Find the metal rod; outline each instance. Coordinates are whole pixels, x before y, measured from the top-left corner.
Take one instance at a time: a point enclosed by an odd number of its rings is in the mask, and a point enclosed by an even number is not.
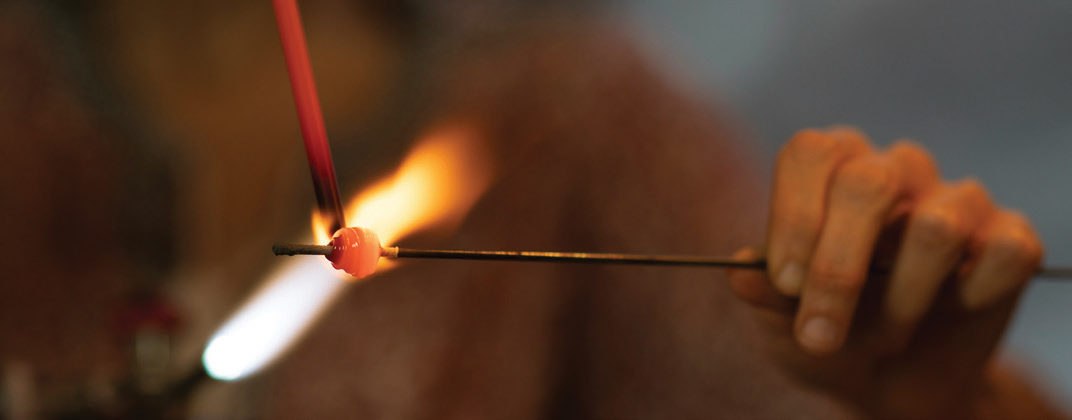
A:
[[[319,255],[328,256],[332,251],[332,246],[328,245],[315,245],[305,244],[283,243],[275,243],[272,248],[274,254],[278,256],[287,255],[285,256],[304,255]]]
[[[756,269],[767,268],[764,260],[745,261],[723,258],[700,256],[603,253],[532,252],[524,251],[482,251],[460,250],[436,250],[397,248],[397,252],[388,248],[389,255],[399,258],[446,259],[481,260],[545,262],[607,264],[661,265],[696,266]]]
[[[1039,271],[1034,276],[1040,278],[1059,279],[1072,279],[1072,267],[1041,267]]]
[[[381,256],[389,258],[442,259],[575,263],[602,264],[658,265],[693,266],[766,270],[767,264],[766,259],[748,260],[737,260],[728,258],[701,256],[604,253],[535,252],[523,251],[432,250],[394,247],[381,248]],[[330,255],[333,246],[284,243],[273,244],[274,255]],[[1043,267],[1034,275],[1039,278],[1064,279],[1072,279],[1072,267]]]

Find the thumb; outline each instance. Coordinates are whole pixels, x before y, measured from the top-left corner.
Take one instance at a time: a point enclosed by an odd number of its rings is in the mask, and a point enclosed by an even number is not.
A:
[[[783,311],[791,311],[794,306],[794,300],[780,293],[774,288],[767,275],[765,270],[737,269],[730,269],[727,273],[732,291],[740,298],[751,306],[764,309]],[[754,248],[743,248],[733,253],[733,258],[739,260],[757,260],[760,256],[760,252]]]

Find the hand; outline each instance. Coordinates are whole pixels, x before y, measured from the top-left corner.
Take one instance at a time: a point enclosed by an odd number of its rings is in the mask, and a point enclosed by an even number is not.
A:
[[[863,134],[853,128],[837,127],[824,130],[805,130],[795,135],[779,154],[775,175],[766,252],[768,272],[732,271],[731,284],[736,293],[753,307],[769,356],[804,385],[824,391],[880,418],[934,418],[947,415],[963,416],[985,389],[984,371],[1025,283],[1039,267],[1043,248],[1028,222],[1021,215],[994,205],[981,185],[972,180],[948,183],[940,181],[932,158],[917,145],[902,141],[885,150],[874,150]],[[755,257],[760,251],[744,250],[738,256]]]

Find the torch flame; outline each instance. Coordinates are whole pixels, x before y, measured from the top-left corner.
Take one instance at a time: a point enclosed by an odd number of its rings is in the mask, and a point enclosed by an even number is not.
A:
[[[427,133],[412,150],[395,174],[375,183],[358,194],[346,211],[346,220],[352,225],[372,229],[386,245],[420,229],[435,227],[449,228],[456,226],[489,186],[492,173],[479,136],[473,127],[461,124],[442,124]],[[271,363],[289,348],[343,290],[350,277],[332,269],[325,259],[305,257],[287,261],[275,267],[261,288],[214,334],[203,355],[203,364],[210,375],[220,380],[235,380],[255,372]],[[313,233],[317,244],[327,244],[331,237],[326,221],[313,211]],[[390,268],[382,259],[377,273]]]

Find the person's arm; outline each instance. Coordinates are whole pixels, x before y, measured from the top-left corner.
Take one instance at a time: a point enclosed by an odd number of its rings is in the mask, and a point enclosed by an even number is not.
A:
[[[942,182],[931,156],[917,145],[902,141],[885,150],[874,149],[862,133],[846,126],[800,132],[783,148],[776,165],[766,248],[769,264],[767,273],[735,271],[730,282],[737,294],[753,306],[763,333],[769,360],[790,374],[801,386],[829,395],[869,418],[911,419],[1032,418],[1056,413],[1013,375],[994,369],[992,356],[1024,287],[1038,267],[1044,250],[1028,221],[1019,214],[995,205],[979,182],[972,181]],[[741,256],[759,255],[746,249]]]

